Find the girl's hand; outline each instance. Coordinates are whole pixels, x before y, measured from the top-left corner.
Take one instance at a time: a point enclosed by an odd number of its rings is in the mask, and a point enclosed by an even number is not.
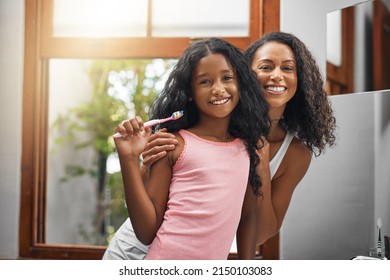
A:
[[[134,157],[138,159],[141,154],[144,150],[148,142],[151,132],[151,128],[144,128],[142,119],[138,116],[133,119],[130,119],[117,126],[114,133],[119,132],[123,137],[113,138],[118,152],[119,157]]]
[[[165,156],[168,153],[166,152],[174,149],[176,144],[178,143],[173,134],[167,132],[167,128],[163,128],[156,133],[151,136],[145,148],[145,150],[142,154],[143,160],[143,168],[149,168],[154,163]]]

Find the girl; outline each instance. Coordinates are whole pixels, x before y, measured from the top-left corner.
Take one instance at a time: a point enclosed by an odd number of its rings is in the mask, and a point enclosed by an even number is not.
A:
[[[178,142],[174,150],[151,166],[147,187],[144,186],[139,169],[139,157],[144,150],[151,134],[151,128],[144,128],[141,118],[130,119],[115,129],[123,138],[114,138],[119,155],[129,216],[137,239],[144,244],[151,244],[144,259],[226,259],[236,232],[239,259],[254,259],[257,232],[256,219],[256,195],[259,195],[261,182],[256,170],[259,160],[256,150],[261,136],[267,134],[269,124],[266,105],[258,83],[240,51],[227,42],[215,37],[207,40],[196,42],[184,52],[168,79],[165,87],[152,106],[151,118],[162,118],[184,109],[184,117],[161,125],[175,135]]]

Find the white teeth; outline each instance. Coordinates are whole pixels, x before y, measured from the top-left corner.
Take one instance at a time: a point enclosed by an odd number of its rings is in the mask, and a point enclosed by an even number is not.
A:
[[[278,87],[272,86],[269,86],[265,87],[266,89],[271,91],[280,92],[284,91],[287,89],[284,87]]]
[[[213,101],[211,103],[214,105],[220,105],[226,103],[229,99],[230,98],[225,98],[225,99]]]

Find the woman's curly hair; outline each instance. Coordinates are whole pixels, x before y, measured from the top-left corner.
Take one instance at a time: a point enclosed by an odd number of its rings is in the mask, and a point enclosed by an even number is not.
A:
[[[279,123],[288,131],[294,133],[307,147],[315,156],[319,156],[324,150],[326,145],[333,146],[335,142],[335,134],[334,136],[336,122],[333,113],[330,102],[323,87],[324,83],[319,69],[312,55],[303,42],[295,36],[291,34],[282,32],[273,32],[265,34],[250,46],[244,53],[244,54],[251,65],[256,51],[268,42],[277,42],[289,46],[295,55],[296,61],[298,82],[296,94],[287,104],[282,118]]]
[[[244,56],[242,51],[226,41],[216,38],[211,38],[200,41],[197,41],[187,48],[182,55],[170,74],[163,89],[152,104],[150,118],[164,118],[179,110],[184,110],[184,116],[174,122],[168,122],[161,125],[161,128],[165,127],[170,132],[175,132],[181,129],[187,129],[195,125],[199,119],[199,112],[194,102],[189,102],[192,95],[192,89],[191,84],[195,68],[200,59],[211,54],[222,54],[225,58],[237,76],[240,97],[237,105],[233,111],[230,121],[228,131],[232,136],[243,140],[250,158],[250,166],[249,181],[253,188],[254,194],[260,194],[259,189],[261,185],[260,178],[256,171],[256,167],[260,160],[256,151],[258,141],[269,132],[269,126],[268,107],[260,86],[255,74],[251,69]]]

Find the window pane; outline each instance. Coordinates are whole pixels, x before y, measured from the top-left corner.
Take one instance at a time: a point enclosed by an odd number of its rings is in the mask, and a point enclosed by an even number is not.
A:
[[[124,194],[118,159],[111,136],[116,125],[136,113],[146,119],[150,104],[163,86],[170,70],[177,60],[152,59],[112,60],[51,59],[49,65],[49,123],[47,171],[47,210],[46,243],[94,245],[106,245],[111,236],[119,227],[127,217],[127,211],[125,207]]]
[[[53,35],[57,37],[127,37],[146,36],[147,9],[147,0],[54,0]]]
[[[172,0],[158,0],[152,2],[152,37],[177,37],[181,36],[190,37],[201,37],[221,36],[229,37],[248,36],[249,32],[249,0],[238,1],[236,0],[198,0],[194,1]]]

